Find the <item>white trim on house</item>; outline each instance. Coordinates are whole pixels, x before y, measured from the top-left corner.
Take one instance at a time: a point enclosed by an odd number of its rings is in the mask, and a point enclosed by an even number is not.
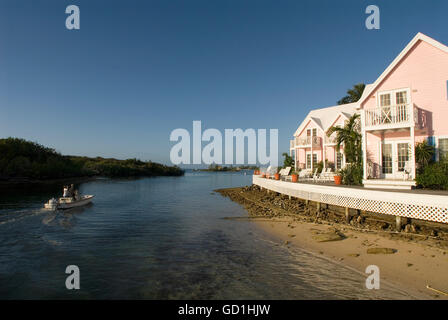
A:
[[[303,131],[308,124],[311,119],[321,131],[325,134],[326,132],[326,128],[335,121],[340,112],[348,114],[352,114],[355,113],[358,105],[358,103],[349,103],[351,104],[338,105],[319,109],[311,110],[305,118],[301,123],[296,131],[295,130],[294,136],[298,136],[302,134]]]
[[[383,179],[404,179],[403,174],[404,175],[403,171],[398,171],[398,144],[408,144],[408,148],[410,147],[412,142],[411,137],[407,139],[386,139],[380,141],[379,159],[379,163],[381,167],[381,174]],[[392,173],[388,174],[384,174],[382,171],[382,167],[383,145],[386,144],[392,144]],[[408,149],[408,161],[412,162],[411,150]],[[412,177],[413,180],[416,177]],[[405,179],[408,180],[410,179]]]
[[[435,140],[435,144],[434,149],[435,147],[435,153],[436,161],[440,161],[440,156],[439,143],[439,139],[448,139],[448,135],[442,135],[438,136],[433,136]]]

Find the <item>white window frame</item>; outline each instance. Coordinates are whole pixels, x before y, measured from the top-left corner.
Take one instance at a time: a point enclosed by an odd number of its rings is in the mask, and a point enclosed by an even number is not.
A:
[[[312,167],[308,167],[307,158],[309,154],[314,155],[316,155],[316,164],[315,162],[316,166],[318,164],[320,160],[319,159],[319,155],[320,151],[316,151],[310,152],[312,151],[306,151],[305,160],[306,169],[310,169]],[[311,162],[313,162],[313,156],[311,156]],[[314,168],[314,163],[313,166]]]
[[[380,144],[379,163],[381,167],[381,174],[382,178],[391,179],[401,179],[400,175],[401,175],[403,171],[398,171],[398,144],[402,144],[406,143],[410,146],[412,142],[411,139],[386,139],[381,141],[380,140]],[[392,173],[388,174],[383,174],[382,171],[382,162],[383,148],[383,144],[392,144]],[[409,154],[409,161],[412,161],[412,156],[413,155]]]
[[[334,162],[335,170],[339,170],[345,167],[345,155],[343,151],[344,150],[337,151],[335,147],[334,152]],[[337,164],[337,154],[340,153],[342,157],[341,158],[341,167],[338,167]]]
[[[401,88],[399,89],[398,89],[383,91],[377,93],[377,105],[378,107],[382,107],[381,104],[381,95],[390,94],[391,99],[390,100],[390,105],[389,107],[395,106],[397,105],[396,98],[396,93],[405,91],[407,96],[406,101],[407,99],[407,104],[410,104],[411,100],[411,92],[410,88]]]
[[[440,161],[439,143],[439,139],[448,139],[448,135],[443,135],[439,136],[435,136],[435,145],[436,151],[435,149],[436,157],[436,161]]]

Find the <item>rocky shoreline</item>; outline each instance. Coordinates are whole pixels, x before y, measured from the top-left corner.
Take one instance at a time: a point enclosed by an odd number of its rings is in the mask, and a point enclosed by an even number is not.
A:
[[[401,239],[408,241],[414,241],[437,247],[441,249],[448,249],[448,226],[441,224],[422,221],[408,221],[398,233],[395,224],[394,216],[389,216],[377,214],[361,212],[352,209],[350,220],[347,220],[344,208],[322,205],[319,209],[315,203],[314,203],[295,198],[288,199],[290,197],[265,190],[261,190],[259,186],[254,185],[245,187],[214,190],[217,192],[244,206],[250,217],[262,217],[269,218],[288,217],[305,222],[321,224],[325,224],[336,227],[336,231],[341,228],[355,230],[363,232],[372,232],[384,235],[390,238]]]
[[[411,298],[422,299],[448,299],[448,230],[448,225],[408,219],[397,231],[395,216],[350,210],[348,217],[344,208],[313,203],[264,190],[257,186],[253,186],[214,190],[218,193],[242,205],[248,212],[248,217],[234,217],[229,219],[251,220],[278,240],[278,245],[289,247],[294,246],[342,264],[364,274],[367,266],[374,265],[381,269],[381,279],[407,292]]]

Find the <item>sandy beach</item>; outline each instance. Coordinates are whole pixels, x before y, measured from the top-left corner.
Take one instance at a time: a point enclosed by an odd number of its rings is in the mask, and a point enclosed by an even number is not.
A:
[[[272,235],[280,245],[297,247],[344,265],[368,276],[365,272],[368,265],[378,265],[380,272],[380,280],[397,287],[417,299],[433,299],[437,300],[448,299],[448,260],[448,235],[444,225],[420,225],[414,222],[400,232],[395,231],[393,225],[384,217],[368,217],[361,215],[353,217],[351,222],[347,223],[344,217],[333,210],[323,208],[318,216],[316,210],[312,205],[298,199],[290,200],[286,197],[262,191],[256,186],[242,188],[222,189],[216,191],[245,206],[249,214],[248,218],[256,223],[264,230]]]

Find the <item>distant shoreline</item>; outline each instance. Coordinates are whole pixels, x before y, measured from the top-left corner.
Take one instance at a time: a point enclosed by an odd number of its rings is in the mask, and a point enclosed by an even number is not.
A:
[[[131,159],[122,160],[111,158],[76,156],[62,155],[53,149],[44,146],[37,143],[17,138],[8,138],[4,139],[0,139],[0,184],[21,184],[50,183],[64,181],[71,181],[79,179],[84,180],[98,177],[121,178],[126,178],[164,176],[180,176],[184,175],[184,170],[176,166],[170,166],[150,161],[143,161],[135,158]]]

